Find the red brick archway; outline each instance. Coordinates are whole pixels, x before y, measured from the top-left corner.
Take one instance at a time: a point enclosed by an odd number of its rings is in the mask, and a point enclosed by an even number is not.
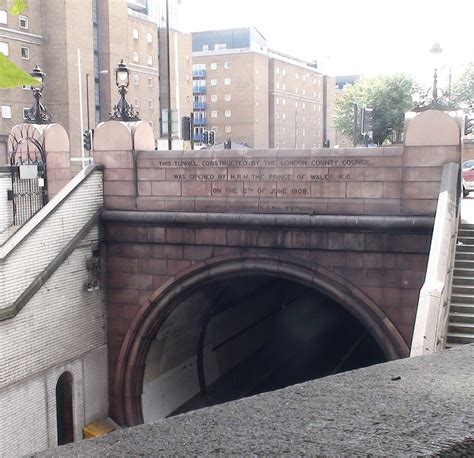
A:
[[[141,400],[146,357],[150,346],[159,329],[173,309],[179,305],[183,299],[207,283],[220,279],[257,274],[280,277],[317,289],[336,301],[360,320],[367,328],[385,354],[388,360],[396,359],[408,356],[409,352],[408,346],[397,329],[376,303],[356,287],[345,279],[323,267],[312,264],[303,260],[281,256],[272,257],[266,256],[251,256],[243,258],[224,256],[195,264],[172,278],[152,295],[141,308],[126,334],[121,349],[115,375],[114,394],[115,418],[122,425],[131,426],[143,423]]]

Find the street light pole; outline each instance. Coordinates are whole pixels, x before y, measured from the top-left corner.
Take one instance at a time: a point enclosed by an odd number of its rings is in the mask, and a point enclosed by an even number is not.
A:
[[[167,41],[166,39],[167,45],[167,68],[168,88],[167,86],[168,92],[167,96],[168,110],[168,150],[172,150],[172,131],[171,108],[171,75],[170,64],[171,66],[170,59],[170,38],[169,15],[169,0],[166,0],[166,27]]]

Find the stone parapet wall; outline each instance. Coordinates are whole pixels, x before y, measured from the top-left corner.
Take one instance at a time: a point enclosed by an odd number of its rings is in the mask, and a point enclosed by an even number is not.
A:
[[[105,207],[109,209],[125,209],[173,211],[311,214],[380,215],[433,215],[436,207],[443,164],[457,158],[458,150],[454,147],[439,147],[435,152],[418,146],[408,148],[408,153],[401,147],[298,150],[201,151],[143,152],[134,153],[125,151],[103,152],[96,153],[95,160],[105,165],[104,183]],[[136,163],[136,180],[134,168]]]

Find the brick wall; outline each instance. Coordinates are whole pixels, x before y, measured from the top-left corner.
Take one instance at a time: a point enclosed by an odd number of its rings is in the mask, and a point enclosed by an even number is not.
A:
[[[108,413],[107,390],[107,372],[106,321],[103,289],[87,291],[83,285],[91,278],[85,264],[100,244],[99,223],[92,217],[102,205],[102,171],[92,167],[81,173],[47,205],[0,247],[0,313],[11,309],[11,305],[20,299],[27,288],[32,292],[31,298],[22,300],[22,306],[12,318],[4,315],[0,323],[0,402],[2,413],[0,420],[0,453],[9,456],[29,454],[57,444],[55,391],[58,378],[67,370],[73,375],[73,411],[75,440],[82,439],[82,427],[88,423],[106,417]],[[73,245],[69,254],[61,255],[72,240],[90,221],[95,221]],[[60,264],[48,275],[48,266],[57,258]],[[41,286],[31,290],[34,284]]]

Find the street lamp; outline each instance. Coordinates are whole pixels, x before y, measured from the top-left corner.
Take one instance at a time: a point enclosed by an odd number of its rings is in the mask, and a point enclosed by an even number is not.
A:
[[[429,51],[431,55],[434,66],[433,83],[431,91],[432,93],[432,100],[428,99],[429,90],[422,98],[423,98],[422,102],[415,102],[414,112],[422,112],[428,110],[435,110],[452,111],[456,109],[451,105],[450,88],[450,82],[447,94],[442,91],[442,96],[438,96],[438,71],[440,68],[440,57],[443,51],[443,49],[437,41],[432,46]]]
[[[113,107],[114,112],[109,114],[110,119],[125,121],[139,121],[138,112],[135,112],[134,107],[126,100],[125,96],[127,92],[127,87],[129,86],[130,74],[130,70],[121,58],[121,61],[114,70],[116,79],[116,83],[120,97],[118,104]]]
[[[48,113],[46,109],[40,100],[42,96],[42,92],[44,87],[44,80],[46,75],[38,65],[35,65],[34,69],[30,74],[34,79],[38,81],[38,85],[31,86],[31,88],[35,101],[34,105],[30,109],[27,114],[25,119],[27,123],[42,124],[48,124],[52,122],[52,115]]]
[[[434,110],[438,108],[438,95],[437,80],[438,76],[437,74],[438,70],[437,66],[439,57],[442,53],[442,49],[439,43],[435,42],[429,51],[433,57],[435,62],[435,66],[434,70],[433,81],[432,95],[433,99],[432,101]]]

